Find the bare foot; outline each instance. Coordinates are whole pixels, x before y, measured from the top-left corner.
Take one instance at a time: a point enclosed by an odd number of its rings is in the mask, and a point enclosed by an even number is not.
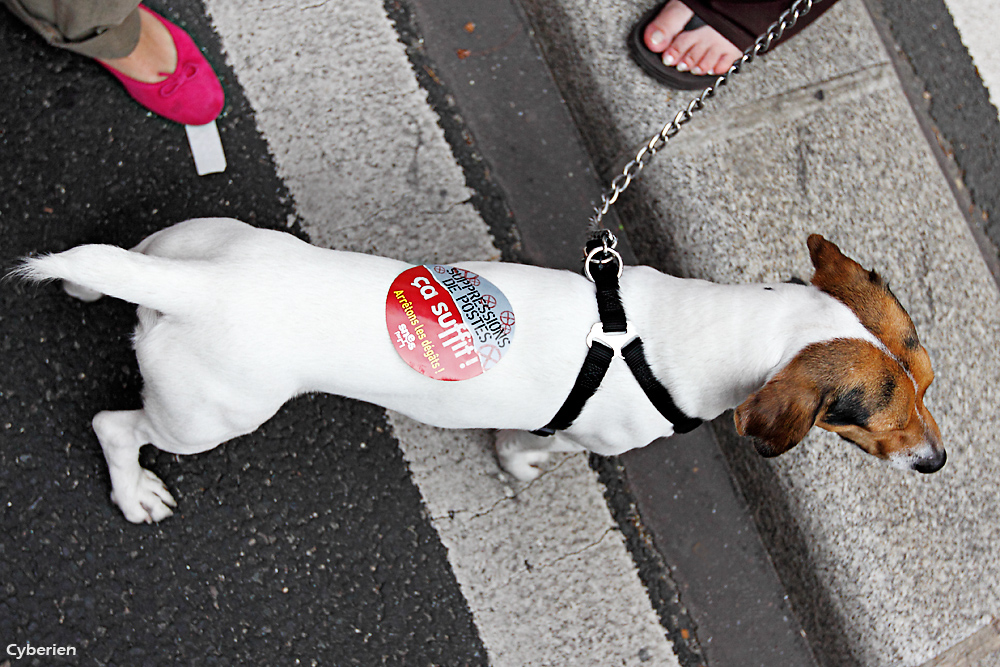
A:
[[[682,30],[694,15],[693,11],[679,0],[670,0],[645,29],[644,40],[647,47],[654,53],[661,53],[664,64],[668,66],[675,66],[677,70],[683,72],[688,71],[696,75],[716,75],[725,73],[732,64],[741,56],[741,51],[713,28],[707,25],[688,31]]]
[[[177,52],[172,37],[164,25],[148,12],[140,10],[141,25],[139,42],[133,52],[124,58],[110,59],[100,59],[103,63],[126,76],[144,83],[159,83],[173,73],[177,65]]]

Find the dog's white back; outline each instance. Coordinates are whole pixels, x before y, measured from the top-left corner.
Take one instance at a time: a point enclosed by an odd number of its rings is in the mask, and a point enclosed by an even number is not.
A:
[[[573,273],[512,264],[478,262],[458,264],[495,284],[508,299],[518,320],[513,344],[500,363],[477,377],[453,382],[431,379],[411,369],[397,354],[386,327],[386,296],[393,281],[408,265],[396,260],[317,248],[284,233],[254,228],[229,219],[200,219],[181,223],[147,238],[131,252],[107,246],[84,246],[56,255],[28,260],[22,274],[35,279],[62,278],[70,293],[85,299],[108,294],[140,305],[135,347],[144,380],[143,410],[98,413],[93,422],[112,474],[112,497],[130,521],[155,521],[170,515],[174,501],[161,482],[138,464],[138,448],[147,443],[177,454],[194,454],[256,429],[293,396],[306,392],[328,392],[375,403],[439,427],[532,430],[546,424],[569,394],[587,351],[584,339],[598,316],[593,283]],[[651,368],[686,414],[708,420],[743,402],[809,346],[837,339],[852,339],[872,348],[886,349],[846,304],[815,287],[788,284],[731,286],[674,278],[643,266],[625,270],[620,289],[627,314],[644,340]],[[671,425],[649,402],[620,359],[572,427],[552,440],[507,432],[498,440],[501,463],[517,476],[529,479],[546,451],[583,447],[601,454],[617,454],[673,433]]]

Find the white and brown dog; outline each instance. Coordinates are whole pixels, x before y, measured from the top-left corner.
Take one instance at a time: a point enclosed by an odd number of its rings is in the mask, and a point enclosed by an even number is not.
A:
[[[232,219],[199,219],[181,223],[150,236],[132,251],[101,245],[81,246],[62,253],[26,260],[18,274],[34,280],[63,279],[68,293],[88,301],[107,294],[139,305],[135,348],[144,381],[143,410],[99,412],[92,422],[110,468],[113,500],[131,522],[158,521],[170,515],[176,503],[159,478],[138,465],[138,450],[147,443],[174,454],[197,454],[257,428],[293,396],[307,392],[328,392],[375,403],[438,427],[503,429],[497,439],[500,464],[518,479],[530,479],[550,451],[586,450],[613,456],[673,433],[672,425],[651,405],[623,361],[614,360],[600,388],[570,428],[546,439],[526,432],[548,423],[571,390],[587,351],[585,338],[598,318],[594,284],[574,273],[513,264],[477,262],[459,264],[494,284],[506,296],[517,317],[516,335],[501,363],[474,378],[449,382],[426,377],[403,362],[386,327],[386,295],[395,278],[409,266],[396,260],[314,247],[286,233],[257,229]],[[880,277],[843,255],[835,245],[814,234],[807,240],[815,272],[811,285],[785,284],[728,286],[668,276],[647,267],[626,268],[620,280],[621,299],[636,331],[642,335],[650,367],[686,415],[710,420],[733,406],[738,432],[752,437],[763,456],[779,455],[798,443],[814,425],[837,433],[866,451],[901,468],[934,473],[946,461],[939,430],[922,401],[934,373],[909,317]]]

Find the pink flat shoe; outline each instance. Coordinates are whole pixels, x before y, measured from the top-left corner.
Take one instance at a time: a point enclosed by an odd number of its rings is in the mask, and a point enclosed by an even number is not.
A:
[[[139,8],[159,20],[168,30],[173,40],[177,53],[177,66],[172,74],[162,73],[168,77],[160,83],[145,83],[124,75],[104,63],[100,63],[123,84],[129,94],[142,106],[165,118],[186,125],[202,125],[212,122],[220,113],[224,104],[224,94],[218,77],[187,33],[175,25],[144,6],[139,4]]]

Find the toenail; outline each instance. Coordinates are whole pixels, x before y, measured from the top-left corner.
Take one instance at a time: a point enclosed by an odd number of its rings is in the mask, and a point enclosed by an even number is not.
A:
[[[691,73],[695,75],[701,75],[702,73],[701,69],[700,68],[696,66],[691,69]]]
[[[686,72],[689,68],[687,64],[683,62],[681,62],[676,65],[676,69],[681,72]]]
[[[662,59],[663,63],[667,66],[673,66],[674,64],[674,57],[668,54],[664,54],[663,58]]]
[[[665,35],[661,31],[657,30],[651,34],[650,39],[652,45],[656,46],[662,43],[665,39]]]

